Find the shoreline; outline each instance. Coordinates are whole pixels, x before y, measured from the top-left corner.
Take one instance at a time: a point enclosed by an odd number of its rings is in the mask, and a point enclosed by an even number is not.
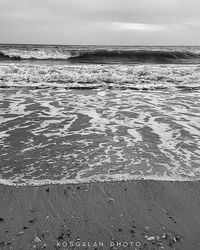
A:
[[[145,182],[145,181],[149,182],[153,182],[178,183],[182,183],[180,182],[187,183],[200,183],[200,181],[199,179],[195,180],[182,179],[152,179],[148,178],[148,179],[143,178],[139,179],[140,178],[136,179],[127,179],[103,180],[93,180],[85,181],[67,182],[45,182],[41,184],[37,183],[25,183],[19,184],[21,183],[13,184],[6,183],[0,181],[0,187],[3,186],[19,188],[24,187],[37,187],[56,186],[63,186],[70,185],[74,186],[87,184],[86,185],[94,184],[109,183],[114,183],[127,182],[125,183],[134,182]]]
[[[0,243],[1,249],[71,249],[151,249],[167,249],[196,250],[200,245],[199,233],[200,225],[200,200],[199,196],[200,190],[200,181],[189,182],[160,181],[150,180],[132,180],[130,181],[108,182],[69,184],[49,184],[42,186],[8,186],[0,184],[0,195],[1,199],[0,208]]]

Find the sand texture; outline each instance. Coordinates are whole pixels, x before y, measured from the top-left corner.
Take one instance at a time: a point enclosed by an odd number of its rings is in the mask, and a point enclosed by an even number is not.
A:
[[[37,187],[26,186],[22,187],[6,186],[0,186],[0,249],[14,249],[18,250],[25,249],[132,249],[166,249],[195,250],[200,249],[200,239],[199,235],[200,229],[200,187],[199,182],[132,181],[128,182],[117,182],[95,183],[76,185],[49,185]]]

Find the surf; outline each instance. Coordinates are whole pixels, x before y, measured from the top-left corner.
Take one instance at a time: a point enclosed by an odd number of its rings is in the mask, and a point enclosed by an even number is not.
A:
[[[44,47],[38,48],[17,48],[0,48],[0,61],[10,60],[17,61],[29,60],[30,61],[65,61],[68,63],[79,63],[102,64],[141,64],[145,63],[156,64],[195,64],[200,63],[200,51],[178,48],[149,48],[147,47],[142,49],[138,48],[110,48],[108,47],[103,49],[101,48],[89,48],[85,49],[81,48],[66,48],[68,47],[48,48]]]

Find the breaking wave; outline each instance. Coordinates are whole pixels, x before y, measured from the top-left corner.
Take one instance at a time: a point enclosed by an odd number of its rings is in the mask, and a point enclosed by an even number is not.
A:
[[[0,51],[0,60],[66,60],[70,58],[71,57],[79,55],[77,52],[67,52],[63,53],[62,51],[60,52],[56,50],[39,50],[41,51],[33,50],[18,50],[14,49],[12,50],[8,50]]]
[[[138,63],[158,63],[162,64],[169,63],[200,63],[200,55],[199,51],[195,51],[161,50],[136,50],[138,49],[130,50],[113,49],[111,50],[106,49],[88,50],[76,50],[56,49],[50,48],[48,49],[31,49],[27,50],[17,49],[5,49],[0,51],[0,60],[65,60],[71,63],[100,63],[104,64],[121,63],[125,64]]]
[[[76,57],[69,58],[71,61],[80,62],[106,63],[146,63],[144,62],[151,63],[171,63],[180,62],[180,60],[189,60],[200,59],[200,55],[199,54],[195,54],[191,52],[169,51],[148,51],[144,50],[124,51],[117,50],[109,51],[103,50],[101,51],[85,52]]]

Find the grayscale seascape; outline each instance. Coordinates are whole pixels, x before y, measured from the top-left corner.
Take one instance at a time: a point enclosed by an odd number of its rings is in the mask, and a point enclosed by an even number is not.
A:
[[[23,0],[0,0],[0,250],[173,250],[200,250],[200,57],[200,1],[195,0]]]
[[[186,180],[200,180],[200,168],[199,164],[200,154],[200,118],[199,101],[200,47],[128,47],[106,46],[67,46],[1,45],[0,52],[1,119],[0,142],[2,149],[0,174],[2,183],[13,184],[75,183],[84,182],[129,179]]]

